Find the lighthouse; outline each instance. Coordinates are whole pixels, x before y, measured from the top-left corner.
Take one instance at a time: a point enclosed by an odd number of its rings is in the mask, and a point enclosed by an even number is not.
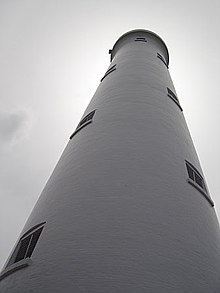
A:
[[[29,292],[36,293],[167,293],[220,293],[220,231],[214,208],[214,203],[208,190],[205,178],[183,114],[184,109],[176,92],[169,73],[169,55],[167,47],[163,40],[153,32],[141,29],[127,32],[119,38],[109,52],[111,61],[107,70],[100,79],[100,83],[76,128],[70,135],[69,141],[59,161],[41,194],[16,243],[0,275],[0,293],[23,293]]]

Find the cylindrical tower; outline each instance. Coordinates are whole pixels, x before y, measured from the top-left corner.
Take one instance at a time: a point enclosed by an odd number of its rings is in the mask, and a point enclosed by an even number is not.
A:
[[[20,293],[29,292],[102,293],[220,293],[220,232],[212,200],[209,194],[197,155],[184,118],[181,105],[168,72],[169,58],[167,47],[160,37],[148,30],[133,30],[120,37],[111,50],[111,64],[80,121],[30,216],[0,276],[0,292]]]

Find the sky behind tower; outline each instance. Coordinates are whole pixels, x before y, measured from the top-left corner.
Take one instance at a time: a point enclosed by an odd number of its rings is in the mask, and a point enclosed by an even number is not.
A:
[[[1,161],[0,176],[0,193],[1,197],[0,216],[0,231],[1,235],[0,252],[0,267],[4,264],[30,212],[47,181],[72,133],[83,114],[110,62],[108,51],[122,34],[132,29],[139,28],[151,30],[159,35],[166,42],[170,55],[170,72],[192,136],[219,219],[220,217],[220,184],[219,175],[220,117],[219,113],[220,101],[218,94],[220,90],[219,68],[220,59],[220,4],[218,0],[204,1],[192,0],[180,1],[176,0],[160,1],[143,0],[130,1],[120,0],[116,1],[92,0],[85,1],[65,0],[1,0],[0,5],[0,156]]]

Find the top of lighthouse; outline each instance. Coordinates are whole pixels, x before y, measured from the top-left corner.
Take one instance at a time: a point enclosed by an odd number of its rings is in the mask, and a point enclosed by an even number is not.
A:
[[[111,61],[112,61],[117,52],[122,46],[126,44],[132,40],[146,42],[150,39],[157,43],[160,48],[161,46],[161,50],[163,50],[164,56],[166,60],[167,65],[169,65],[169,53],[166,45],[164,41],[156,34],[155,33],[148,30],[142,29],[136,29],[127,32],[120,37],[116,42],[113,47],[111,51],[110,49],[109,52],[111,55]]]

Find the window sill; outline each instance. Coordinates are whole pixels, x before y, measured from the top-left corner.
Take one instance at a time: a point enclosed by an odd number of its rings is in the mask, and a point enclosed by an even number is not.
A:
[[[26,258],[22,260],[20,260],[20,261],[13,264],[5,268],[0,274],[0,281],[12,273],[16,271],[25,267],[29,266],[31,263],[32,262],[30,258]]]
[[[201,194],[205,197],[212,207],[214,207],[214,203],[207,193],[197,184],[192,180],[189,178],[188,177],[187,182],[197,189],[200,193],[203,193]]]

